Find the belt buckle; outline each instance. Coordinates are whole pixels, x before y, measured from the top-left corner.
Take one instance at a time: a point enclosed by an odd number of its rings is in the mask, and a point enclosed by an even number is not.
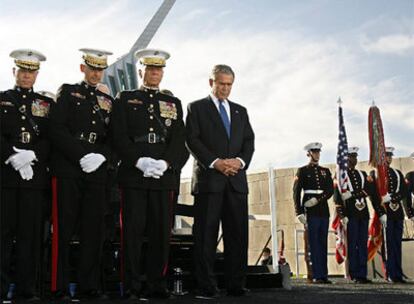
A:
[[[92,144],[94,144],[96,142],[97,138],[97,134],[94,132],[90,132],[89,135],[88,142]]]
[[[156,142],[156,133],[152,132],[150,133],[148,133],[148,143],[153,144],[157,143]]]
[[[21,144],[22,143],[30,143],[31,137],[31,136],[30,132],[21,132],[20,137]]]

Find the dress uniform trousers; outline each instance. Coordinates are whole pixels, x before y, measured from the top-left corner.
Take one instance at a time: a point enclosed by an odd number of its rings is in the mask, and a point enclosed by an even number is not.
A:
[[[327,245],[329,222],[329,217],[308,216],[307,215],[309,243],[311,254],[312,269],[313,275],[313,279],[317,280],[319,279],[326,280],[328,275],[327,262]]]
[[[387,255],[387,261],[386,265],[388,277],[392,280],[397,280],[402,279],[403,272],[402,271],[402,241],[403,229],[404,221],[400,219],[394,219],[388,218],[387,221],[386,233]]]
[[[39,292],[39,277],[41,273],[41,260],[43,227],[45,196],[45,189],[31,189],[18,187],[16,188],[2,188],[1,193],[1,288],[2,300],[6,296],[10,283],[15,282],[17,286],[17,292],[25,296],[32,296]],[[15,276],[13,279],[11,266],[13,259],[15,255]],[[16,255],[12,254],[14,238],[16,240],[15,251]]]
[[[147,286],[149,291],[153,291],[160,290],[167,287],[165,279],[169,254],[169,242],[172,219],[172,203],[171,196],[174,191],[132,188],[126,187],[121,189],[122,210],[124,234],[123,238],[124,242],[126,266],[125,281],[126,287],[132,294],[139,294],[142,288],[140,275],[145,272],[147,277]],[[147,253],[145,261],[145,267],[142,263],[142,248],[146,235],[148,240],[147,247]]]
[[[347,227],[348,253],[349,271],[350,275],[352,279],[365,279],[367,276],[367,265],[368,251],[367,247],[368,235],[368,220],[364,218],[349,217],[349,221]]]
[[[57,261],[58,265],[57,278],[57,289],[65,293],[70,282],[78,281],[83,292],[87,292],[93,290],[99,290],[100,274],[100,256],[104,231],[103,227],[105,206],[105,184],[91,182],[82,179],[62,178],[53,177],[53,183],[54,191],[56,194],[54,204],[56,203],[58,216],[58,231],[54,231],[58,239],[58,248]],[[77,232],[79,233],[80,245],[78,271],[77,278],[71,276],[72,265],[70,265],[70,258],[73,254],[72,249],[71,242],[73,235]]]

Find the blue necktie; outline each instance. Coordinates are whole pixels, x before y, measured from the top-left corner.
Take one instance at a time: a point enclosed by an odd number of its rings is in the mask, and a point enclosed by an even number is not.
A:
[[[223,104],[223,100],[219,100],[219,110],[221,118],[223,122],[224,126],[225,127],[228,138],[230,138],[230,123],[229,118],[227,114],[226,110]]]

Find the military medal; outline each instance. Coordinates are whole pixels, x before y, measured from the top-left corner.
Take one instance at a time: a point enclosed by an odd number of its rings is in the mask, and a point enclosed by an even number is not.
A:
[[[172,123],[171,119],[166,119],[165,121],[165,125],[168,127],[170,127]]]

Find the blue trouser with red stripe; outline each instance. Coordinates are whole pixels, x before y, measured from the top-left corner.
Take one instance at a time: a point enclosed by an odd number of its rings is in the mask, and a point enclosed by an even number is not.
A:
[[[327,279],[328,272],[327,267],[327,242],[329,223],[329,217],[312,217],[308,216],[307,219],[309,240],[311,255],[313,278],[317,280],[320,279],[324,280]]]
[[[367,262],[368,252],[367,248],[368,234],[368,219],[363,219],[350,217],[347,227],[348,252],[349,270],[350,275],[352,279],[365,279],[367,275]]]
[[[389,278],[393,280],[398,280],[402,279],[402,246],[403,224],[403,220],[388,219],[387,222],[386,233],[387,255],[387,273]]]

